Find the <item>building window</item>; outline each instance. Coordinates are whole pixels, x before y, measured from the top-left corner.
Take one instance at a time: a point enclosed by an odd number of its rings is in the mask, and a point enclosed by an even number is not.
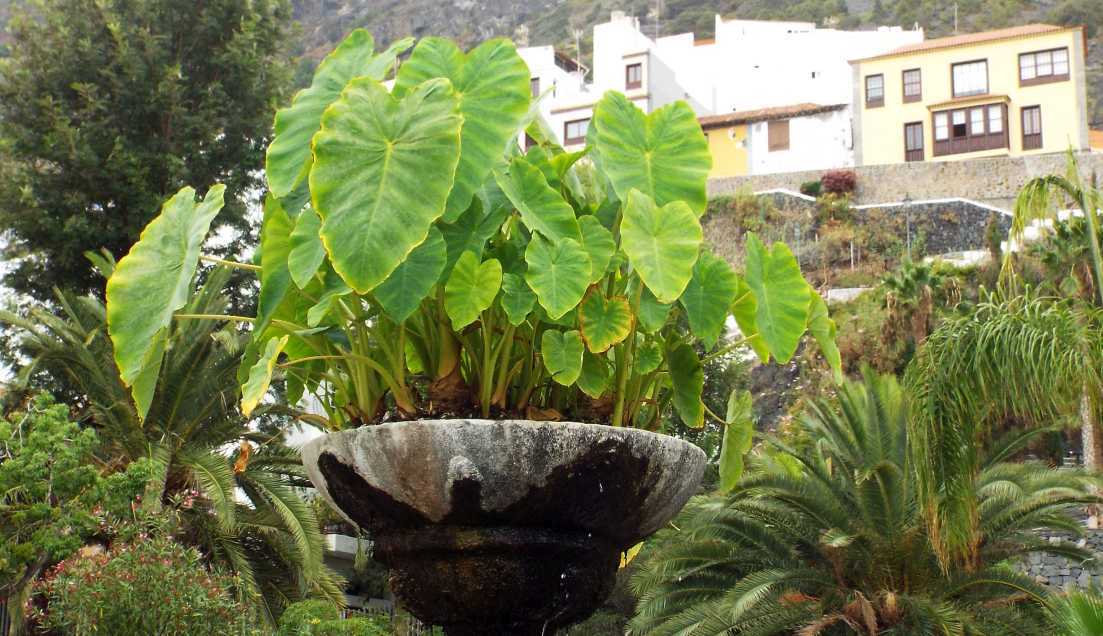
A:
[[[627,89],[642,88],[642,63],[635,63],[626,66],[626,79],[625,84]]]
[[[1008,148],[1008,140],[1005,123],[1006,109],[1005,104],[990,104],[935,112],[932,116],[933,134],[933,156],[939,156],[1004,148]]]
[[[905,137],[905,161],[924,161],[924,150],[923,127],[922,122],[906,123],[904,127]]]
[[[783,151],[790,149],[790,124],[789,120],[768,121],[768,151]]]
[[[971,61],[952,65],[952,89],[953,97],[980,95],[988,93],[987,60]]]
[[[585,143],[588,126],[590,122],[589,118],[581,119],[564,122],[564,144],[572,144]]]
[[[1040,149],[1042,146],[1042,124],[1040,110],[1040,105],[1021,108],[1023,138],[1022,143],[1023,150],[1029,150]]]
[[[913,102],[920,101],[922,96],[921,73],[920,69],[912,69],[903,71],[903,102]]]
[[[1067,80],[1069,79],[1069,57],[1067,48],[1049,50],[1019,54],[1019,67],[1020,85],[1025,86]]]
[[[865,88],[866,92],[865,101],[867,108],[879,107],[884,105],[884,77],[880,74],[867,76],[865,79]]]
[[[537,76],[530,79],[530,92],[532,97],[537,97],[540,93],[540,80]]]

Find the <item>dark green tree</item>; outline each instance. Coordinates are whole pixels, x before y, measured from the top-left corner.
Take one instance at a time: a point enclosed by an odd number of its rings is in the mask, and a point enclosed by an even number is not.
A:
[[[275,105],[282,98],[290,76],[286,52],[291,11],[287,0],[209,0],[199,3],[164,0],[34,0],[10,22],[10,58],[0,60],[0,232],[10,233],[0,259],[18,259],[18,265],[5,276],[4,284],[42,299],[52,299],[53,286],[78,292],[103,288],[82,252],[105,247],[117,257],[124,255],[167,196],[186,183],[203,190],[217,181],[227,185],[226,208],[218,218],[240,236],[249,204],[261,189],[261,169]],[[238,245],[231,240],[222,251],[233,252]]]

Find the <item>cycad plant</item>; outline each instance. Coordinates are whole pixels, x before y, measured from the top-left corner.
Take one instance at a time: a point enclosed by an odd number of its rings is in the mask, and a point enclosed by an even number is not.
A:
[[[1037,527],[1076,531],[1065,511],[1095,498],[1087,493],[1090,478],[1080,472],[1052,470],[1037,464],[1003,463],[1039,432],[1035,430],[1005,438],[986,455],[974,495],[979,503],[979,568],[943,570],[927,534],[915,471],[911,465],[905,399],[895,378],[867,375],[862,382],[846,382],[833,402],[816,402],[801,423],[815,443],[804,449],[786,449],[795,462],[757,461],[730,497],[701,497],[660,536],[632,582],[640,600],[631,633],[651,636],[873,634],[1044,634],[1047,591],[1010,566],[1009,559],[1037,550],[1080,560],[1090,556],[1073,544],[1043,542],[1034,532]]]
[[[42,370],[66,379],[81,397],[79,405],[85,424],[96,428],[103,443],[102,461],[109,469],[122,467],[138,458],[151,457],[159,467],[143,498],[142,507],[154,512],[166,504],[179,508],[182,539],[229,568],[245,583],[247,593],[258,593],[267,619],[274,619],[285,604],[312,595],[325,595],[337,601],[343,600],[340,579],[322,563],[323,542],[318,521],[312,508],[295,489],[308,484],[297,453],[282,444],[281,439],[260,433],[238,410],[238,370],[245,337],[224,323],[190,320],[175,323],[167,339],[165,358],[155,382],[149,413],[144,422],[139,418],[127,387],[119,379],[106,329],[104,304],[94,298],[60,295],[61,316],[36,308],[28,318],[0,312],[0,322],[6,322],[23,332],[23,350],[33,358],[17,379],[27,381]],[[223,312],[227,301],[220,291],[226,283],[228,270],[216,269],[190,299],[187,311],[198,314]]]
[[[1053,598],[1050,603],[1051,616],[1056,628],[1056,635],[1061,636],[1082,636],[1092,634],[1103,634],[1103,599],[1098,590],[1093,588],[1089,590],[1079,590],[1071,591],[1066,595]]]

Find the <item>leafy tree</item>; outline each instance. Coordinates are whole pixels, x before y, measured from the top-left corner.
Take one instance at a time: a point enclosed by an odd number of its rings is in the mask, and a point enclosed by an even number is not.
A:
[[[1052,470],[1037,464],[1011,464],[1003,461],[1039,433],[1035,431],[1008,437],[985,456],[974,493],[979,503],[978,569],[943,569],[927,533],[918,480],[911,464],[905,397],[894,377],[867,375],[863,381],[842,385],[836,402],[817,402],[802,423],[816,444],[791,453],[796,462],[758,461],[730,497],[698,498],[671,529],[663,531],[632,582],[641,599],[632,634],[696,636],[802,634],[950,634],[979,635],[1045,633],[1047,591],[1003,562],[1033,551],[1082,556],[1084,551],[1070,543],[1050,543],[1035,535],[1036,527],[1076,531],[1079,525],[1062,513],[1096,498],[1086,493],[1092,480],[1081,472]]]
[[[2,255],[20,261],[4,282],[12,288],[48,300],[54,287],[78,291],[101,291],[100,281],[81,253],[104,246],[117,257],[124,255],[166,196],[185,183],[206,187],[218,181],[227,185],[227,209],[220,220],[225,226],[244,232],[247,207],[261,185],[260,171],[275,103],[282,96],[290,74],[284,55],[290,11],[287,0],[213,0],[197,4],[167,0],[35,0],[11,21],[10,57],[0,61],[0,222],[0,229],[12,233]]]
[[[19,624],[26,593],[31,583],[50,565],[69,556],[106,525],[129,516],[129,506],[142,490],[151,468],[147,462],[134,463],[127,471],[104,477],[91,461],[100,441],[94,430],[81,428],[70,420],[68,408],[55,402],[47,393],[30,400],[25,409],[0,420],[0,598]]]
[[[106,333],[104,304],[91,297],[60,296],[63,318],[39,308],[28,319],[0,311],[0,321],[18,327],[33,363],[22,370],[17,380],[26,381],[39,371],[68,379],[76,392],[84,421],[96,428],[103,442],[97,456],[109,465],[123,465],[148,456],[154,463],[153,478],[144,495],[143,510],[154,515],[164,505],[173,505],[181,512],[181,539],[237,575],[246,590],[260,593],[262,617],[271,622],[286,603],[314,593],[338,600],[343,599],[339,579],[322,562],[322,538],[317,516],[294,489],[309,485],[297,453],[282,444],[282,437],[253,429],[238,410],[237,374],[245,337],[231,326],[204,320],[178,320],[168,336],[166,357],[160,371],[147,418],[143,424],[115,368],[111,344]],[[203,287],[197,290],[185,310],[194,314],[220,313],[228,303],[220,291],[229,277],[225,268],[213,270]],[[227,457],[223,449],[237,446],[236,457]]]

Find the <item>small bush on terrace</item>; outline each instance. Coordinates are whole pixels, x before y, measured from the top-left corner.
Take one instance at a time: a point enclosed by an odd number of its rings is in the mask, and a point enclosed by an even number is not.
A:
[[[832,170],[824,173],[821,179],[822,189],[825,193],[837,194],[848,194],[854,192],[856,185],[856,174],[851,170]]]

